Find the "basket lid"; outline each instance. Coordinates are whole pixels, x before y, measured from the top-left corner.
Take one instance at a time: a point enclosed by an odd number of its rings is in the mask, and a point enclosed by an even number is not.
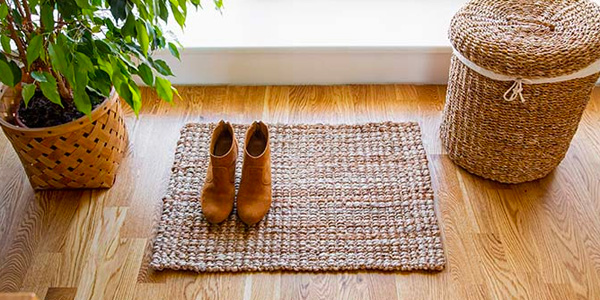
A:
[[[510,0],[506,1],[492,0],[473,0],[464,6],[452,19],[449,35],[453,47],[465,57],[479,66],[494,72],[506,75],[527,78],[554,77],[573,73],[585,68],[600,58],[600,6],[588,0]]]

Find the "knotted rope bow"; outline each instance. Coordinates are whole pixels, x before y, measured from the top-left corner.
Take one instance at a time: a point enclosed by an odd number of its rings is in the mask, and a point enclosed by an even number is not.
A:
[[[519,98],[522,103],[526,103],[522,93],[523,91],[523,82],[528,83],[529,81],[521,78],[517,78],[514,82],[512,86],[504,93],[503,97],[505,101],[511,102]],[[512,92],[513,93],[509,96],[507,95]]]

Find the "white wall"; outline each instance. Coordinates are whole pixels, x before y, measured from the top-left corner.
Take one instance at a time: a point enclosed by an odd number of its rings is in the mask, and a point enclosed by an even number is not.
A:
[[[203,10],[189,12],[187,26],[183,32],[172,21],[169,26],[185,48],[182,52],[181,63],[164,52],[157,55],[169,62],[176,76],[170,80],[176,84],[334,84],[357,83],[397,83],[442,84],[447,83],[448,69],[451,51],[447,36],[450,19],[467,0],[228,0],[223,0],[225,7],[222,12],[216,11],[210,0],[205,0]]]
[[[175,22],[170,22],[170,27],[185,47],[206,49],[215,48],[247,48],[258,47],[262,48],[283,47],[416,47],[430,47],[447,46],[447,29],[452,16],[467,0],[223,0],[224,8],[221,13],[215,10],[211,0],[203,0],[204,9],[197,11],[190,10],[183,34]]]

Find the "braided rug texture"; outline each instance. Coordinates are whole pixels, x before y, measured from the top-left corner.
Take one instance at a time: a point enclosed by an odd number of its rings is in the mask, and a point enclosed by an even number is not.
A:
[[[524,84],[522,94],[525,101],[504,101],[503,96],[514,82],[493,80],[474,71],[453,56],[451,62],[449,81],[441,130],[441,138],[450,159],[468,171],[483,177],[506,183],[519,183],[542,178],[551,172],[563,159],[577,128],[595,83],[600,74],[556,83]],[[473,0],[466,5],[453,17],[449,34],[451,42],[456,50],[480,67],[502,74],[524,78],[553,77],[570,74],[584,68],[600,58],[600,6],[588,0],[561,0],[521,1]]]
[[[426,154],[422,145],[420,129],[417,123],[393,123],[389,122],[357,125],[269,125],[272,161],[273,199],[270,211],[260,223],[249,227],[238,220],[234,211],[226,221],[217,225],[207,223],[201,211],[200,195],[207,169],[211,133],[216,124],[188,124],[183,127],[177,147],[168,190],[163,200],[163,212],[155,242],[151,266],[156,269],[181,269],[205,272],[273,271],[278,270],[310,271],[360,270],[367,269],[390,270],[440,270],[444,268],[445,260],[439,228],[434,207],[434,199]],[[233,125],[240,145],[244,145],[243,139],[247,125]],[[237,185],[240,179],[243,153],[241,150],[237,165]]]

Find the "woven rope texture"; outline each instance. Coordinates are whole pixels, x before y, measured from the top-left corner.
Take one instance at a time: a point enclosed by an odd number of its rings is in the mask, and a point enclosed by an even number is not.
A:
[[[238,271],[270,271],[279,270],[312,271],[374,269],[387,270],[441,270],[445,263],[439,228],[434,209],[434,200],[426,156],[421,140],[419,125],[415,123],[375,123],[362,125],[270,125],[272,158],[273,200],[271,208],[264,220],[249,228],[236,218],[235,210],[223,224],[210,225],[203,217],[199,200],[208,162],[208,149],[212,130],[216,124],[188,124],[182,129],[168,190],[163,200],[163,212],[154,246],[152,266],[157,269],[183,269],[201,272]],[[233,125],[241,146],[247,126]],[[241,150],[237,165],[237,185],[241,175],[242,154]]]
[[[30,129],[22,130],[13,126],[2,125],[4,132],[11,142],[21,161],[34,189],[87,188],[106,188],[111,187],[114,181],[117,169],[124,155],[127,145],[127,134],[118,95],[114,92],[110,99],[95,109],[91,116],[92,122],[85,117],[67,124],[41,129]]]
[[[474,72],[453,56],[451,63],[450,75],[441,133],[442,141],[449,156],[454,162],[475,174],[501,182],[514,183],[529,181],[544,177],[556,167],[564,157],[572,139],[599,74],[567,81],[545,84],[523,84],[523,101],[504,101],[503,96],[515,82],[496,81]],[[477,0],[468,3],[453,19],[450,31],[451,42],[461,54],[483,68],[506,75],[529,78],[558,76],[575,72],[600,58],[600,7],[589,1],[541,1],[512,1]]]
[[[600,58],[600,6],[589,0],[473,0],[463,7],[452,19],[449,37],[452,44],[461,54],[479,66],[497,73],[525,78],[552,77],[573,73],[586,67]]]

